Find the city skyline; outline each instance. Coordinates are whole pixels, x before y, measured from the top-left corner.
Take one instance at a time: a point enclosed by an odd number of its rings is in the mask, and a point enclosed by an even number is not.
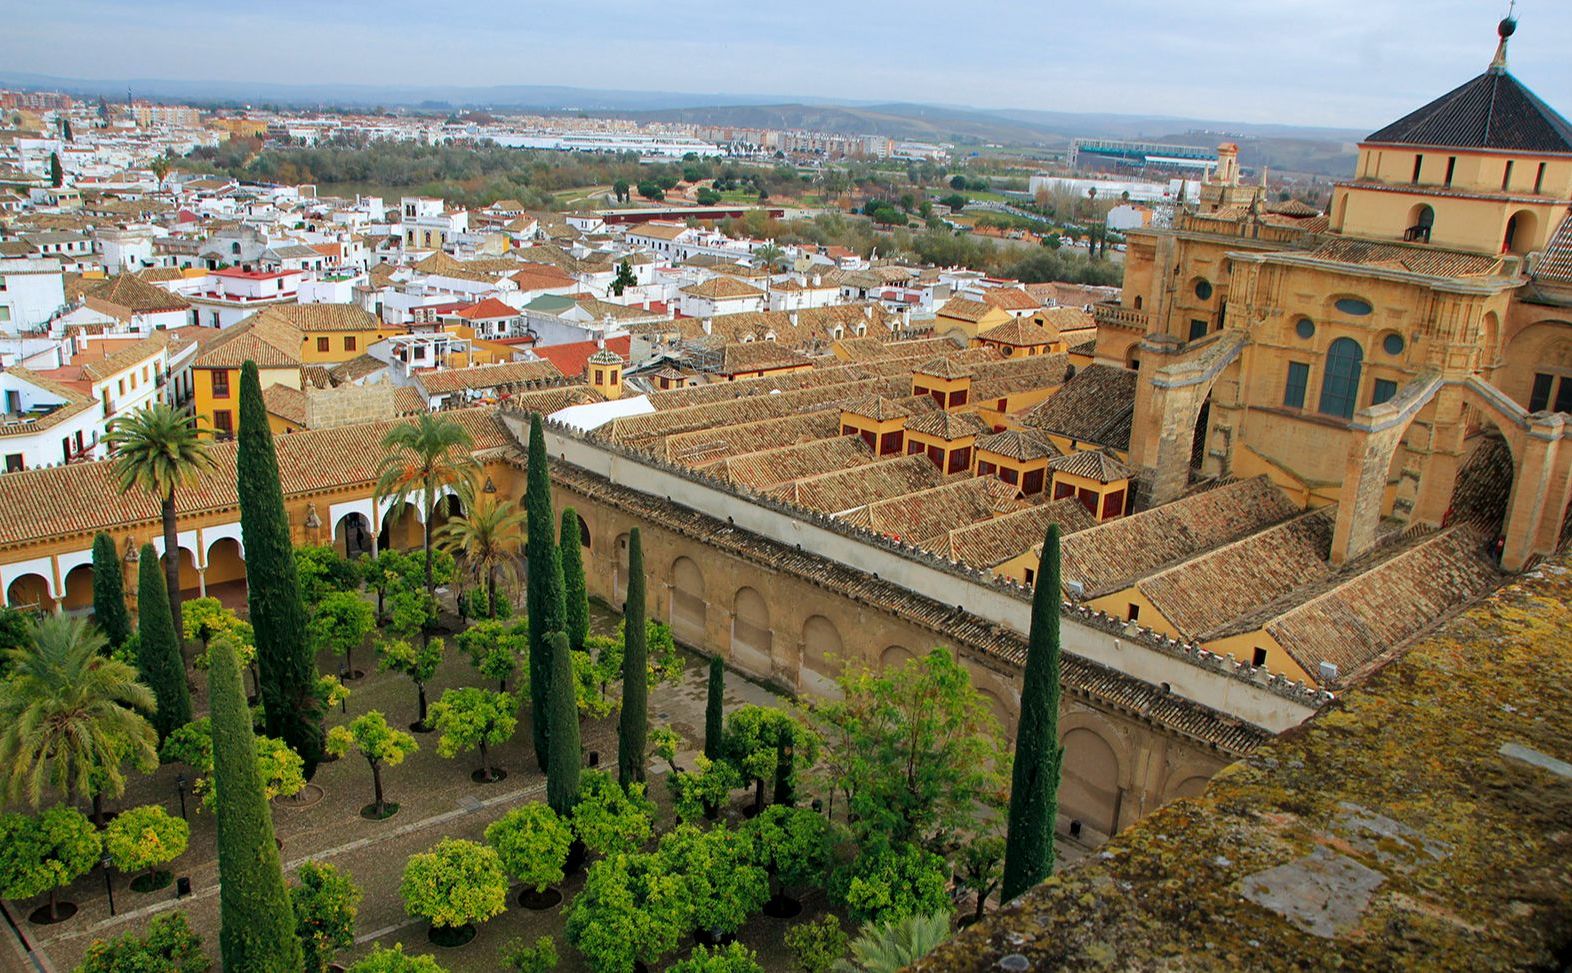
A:
[[[1288,0],[1266,9],[1240,0],[1219,0],[1203,13],[1177,12],[1152,0],[1125,0],[1112,11],[1063,10],[1043,29],[1005,29],[1026,15],[1013,4],[988,0],[971,10],[972,39],[945,28],[922,3],[894,8],[881,0],[846,9],[808,3],[787,17],[763,8],[728,10],[721,24],[705,5],[684,1],[662,7],[658,16],[622,1],[578,4],[546,15],[542,7],[496,11],[469,1],[451,4],[443,26],[423,22],[426,6],[386,4],[370,19],[358,5],[278,1],[264,10],[205,9],[175,1],[140,4],[134,17],[105,0],[90,0],[64,8],[32,7],[15,12],[0,50],[9,70],[88,80],[122,77],[235,84],[540,85],[675,92],[695,95],[776,97],[803,101],[910,102],[979,108],[1101,113],[1361,129],[1377,127],[1467,80],[1469,64],[1484,70],[1493,48],[1500,5],[1472,0],[1438,0],[1417,20],[1406,0]],[[1511,69],[1551,105],[1572,102],[1572,68],[1557,58],[1555,40],[1572,32],[1572,9],[1536,3],[1518,11],[1521,26],[1511,48]],[[265,36],[292,25],[323,35],[324,44],[233,46],[225,38]],[[70,33],[78,62],[62,61],[56,41]],[[1106,25],[1113,21],[1143,24],[1140,34],[1114,34]],[[181,52],[179,57],[148,58],[149,51]],[[198,47],[171,42],[184,35]],[[77,32],[88,21],[101,29]]]

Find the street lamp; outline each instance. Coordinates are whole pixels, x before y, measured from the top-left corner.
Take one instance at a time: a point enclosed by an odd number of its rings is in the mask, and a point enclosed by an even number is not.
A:
[[[109,854],[105,853],[101,856],[100,863],[104,874],[110,917],[117,915],[113,893],[111,870],[112,860]]]
[[[179,797],[180,811],[182,819],[187,819],[186,792],[187,794],[188,778],[182,773],[177,776],[176,780],[177,792]]]

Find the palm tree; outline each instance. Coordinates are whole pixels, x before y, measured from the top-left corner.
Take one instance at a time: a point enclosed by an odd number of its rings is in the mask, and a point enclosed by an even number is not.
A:
[[[203,430],[192,417],[160,401],[114,420],[109,427],[108,441],[115,455],[116,472],[121,490],[142,489],[160,501],[164,542],[163,558],[172,618],[177,636],[183,632],[175,490],[192,485],[200,474],[215,467]]]
[[[948,938],[950,916],[943,911],[925,915],[914,915],[884,923],[869,923],[850,944],[851,958],[836,960],[831,973],[895,973],[920,960]]]
[[[511,500],[475,488],[474,478],[459,481],[457,489],[466,513],[454,516],[436,532],[435,543],[462,560],[477,584],[483,581],[486,585],[490,618],[495,618],[499,577],[512,588],[519,584],[519,559],[524,539],[526,514]]]
[[[68,802],[91,796],[98,816],[101,796],[118,797],[125,789],[124,763],[152,770],[157,767],[157,734],[143,714],[157,705],[152,691],[138,680],[135,668],[103,654],[106,639],[82,618],[53,616],[34,623],[31,644],[9,650],[7,654],[12,674],[0,687],[0,771],[4,773],[7,800],[27,799],[36,809],[46,787],[59,790]]]
[[[403,504],[413,497],[418,497],[426,514],[424,520],[425,584],[428,594],[434,594],[432,566],[432,510],[442,489],[466,479],[475,464],[469,450],[474,442],[468,431],[450,418],[427,413],[419,416],[416,421],[395,426],[383,437],[382,444],[385,454],[379,466],[379,476],[374,493],[377,500],[393,498],[397,510],[395,518],[402,514]]]

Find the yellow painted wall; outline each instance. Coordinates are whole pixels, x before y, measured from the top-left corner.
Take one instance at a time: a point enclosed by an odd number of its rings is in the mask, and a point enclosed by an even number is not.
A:
[[[958,332],[965,335],[969,339],[975,338],[978,334],[1011,321],[1011,315],[1002,309],[990,306],[989,310],[976,322],[947,316],[941,312],[936,315],[934,329],[937,334],[942,335]]]
[[[197,367],[193,368],[194,386],[193,410],[200,424],[208,428],[214,427],[214,412],[220,410],[228,410],[231,414],[234,428],[238,430],[240,383],[240,368],[221,369]],[[259,369],[259,378],[262,388],[277,384],[299,389],[302,385],[299,368]],[[227,373],[229,393],[227,398],[217,398],[213,393],[214,374],[218,372]]]
[[[403,328],[389,328],[358,331],[327,330],[321,331],[305,331],[301,352],[301,362],[309,364],[335,364],[351,360],[365,353],[370,346],[392,335],[405,333]],[[328,351],[319,351],[319,338],[327,338]],[[346,338],[354,338],[354,349],[345,349]]]
[[[1266,649],[1265,667],[1271,672],[1278,673],[1313,686],[1317,681],[1308,674],[1269,633],[1263,629],[1231,636],[1207,642],[1203,646],[1214,653],[1229,655],[1242,662],[1249,664],[1253,662],[1255,648]]]
[[[1136,623],[1168,637],[1179,638],[1180,632],[1150,601],[1135,585],[1131,587],[1096,598],[1086,603],[1091,608],[1121,619],[1129,619],[1132,604],[1138,608]]]

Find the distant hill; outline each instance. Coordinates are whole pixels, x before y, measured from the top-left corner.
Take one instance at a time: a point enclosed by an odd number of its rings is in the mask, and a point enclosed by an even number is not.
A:
[[[846,135],[876,135],[899,139],[1058,146],[1069,145],[1066,136],[1034,125],[983,112],[921,105],[898,104],[851,106],[790,103],[767,105],[729,106],[711,105],[648,111],[605,111],[592,114],[638,121],[777,129],[799,129]]]
[[[438,112],[462,108],[584,114],[640,120],[751,128],[802,129],[849,135],[864,134],[911,140],[954,142],[960,146],[994,144],[1061,149],[1074,137],[1137,138],[1210,145],[1228,137],[1240,142],[1245,165],[1333,176],[1351,174],[1354,158],[1347,144],[1366,134],[1359,131],[1153,116],[868,102],[819,98],[810,103],[778,95],[611,90],[545,85],[472,86],[404,83],[352,84],[290,84],[267,82],[201,82],[164,79],[78,79],[0,70],[0,86],[61,90],[85,98],[123,99],[129,89],[134,96],[204,105],[269,104],[287,107],[399,108]]]
[[[1212,148],[1225,139],[1240,143],[1242,163],[1248,167],[1268,166],[1276,170],[1334,177],[1351,175],[1356,161],[1352,144],[1366,133],[1349,130],[1191,120],[1157,116],[1131,116],[1010,110],[989,111],[911,104],[837,106],[794,104],[690,107],[648,111],[605,111],[592,114],[633,120],[749,128],[801,129],[842,134],[868,134],[900,139],[950,141],[962,146],[989,143],[1064,149],[1074,137],[1139,139]]]

